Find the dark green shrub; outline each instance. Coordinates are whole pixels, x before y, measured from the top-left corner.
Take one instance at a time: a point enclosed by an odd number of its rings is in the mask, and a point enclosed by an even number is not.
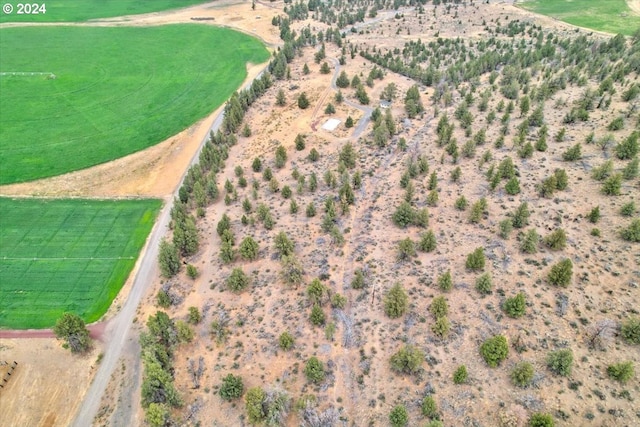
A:
[[[237,398],[241,396],[243,392],[243,382],[241,376],[234,376],[233,374],[229,374],[224,378],[219,392],[221,397],[225,400],[229,401]]]
[[[520,246],[521,251],[528,254],[532,254],[537,252],[537,248],[539,243],[540,237],[535,229],[530,229],[525,233],[521,235]]]
[[[564,376],[568,376],[571,374],[573,362],[573,355],[571,349],[563,349],[548,353],[546,360],[547,366],[554,374]]]
[[[429,311],[433,315],[434,319],[440,318],[441,317],[445,317],[448,313],[448,304],[446,298],[443,296],[438,296],[433,299],[430,305]]]
[[[616,131],[622,129],[624,125],[624,121],[623,117],[620,116],[616,118],[611,122],[610,122],[607,128],[610,131]]]
[[[606,179],[603,183],[602,188],[602,193],[606,195],[620,195],[622,184],[622,175],[619,173],[615,173],[617,174],[612,175]]]
[[[425,252],[431,252],[435,250],[437,243],[435,235],[431,230],[426,231],[428,232],[420,234],[420,240],[418,244],[418,250]]]
[[[570,284],[572,276],[572,269],[573,265],[570,259],[567,258],[553,265],[548,275],[548,280],[550,284],[563,287],[566,287]]]
[[[607,372],[610,377],[615,380],[621,383],[626,383],[635,376],[633,362],[629,361],[609,365],[607,368]]]
[[[527,202],[523,202],[516,210],[513,215],[512,220],[512,224],[514,228],[524,228],[529,223],[529,219],[530,213],[528,209],[528,205]]]
[[[405,261],[411,258],[416,256],[415,244],[411,239],[407,237],[399,242],[398,245],[397,259],[400,261]]]
[[[548,235],[544,238],[544,242],[546,246],[553,250],[560,250],[565,248],[567,239],[566,234],[562,228],[559,228],[554,231]]]
[[[476,279],[475,288],[480,294],[485,295],[491,294],[492,290],[492,281],[489,273],[484,273]]]
[[[392,427],[403,427],[408,425],[409,420],[408,413],[404,405],[396,405],[392,410],[389,415],[389,420]]]
[[[320,360],[314,356],[309,358],[305,365],[304,373],[308,381],[314,383],[318,383],[323,381],[325,377],[325,372],[323,364]]]
[[[408,297],[405,291],[399,283],[395,283],[392,287],[387,293],[384,298],[384,308],[385,314],[391,318],[396,318],[400,317],[405,314],[408,308]]]
[[[241,292],[249,286],[250,282],[250,278],[239,268],[234,268],[231,273],[226,280],[226,284],[227,288],[234,292]]]
[[[448,271],[444,273],[438,277],[437,282],[439,287],[441,291],[447,292],[451,290],[453,286],[452,276],[450,270],[446,270]]]
[[[480,348],[480,352],[486,363],[491,367],[497,367],[501,362],[507,358],[508,354],[508,346],[506,337],[500,335],[496,335],[484,341]]]
[[[250,236],[246,236],[242,241],[240,245],[239,250],[241,257],[246,260],[255,260],[258,256],[259,248],[258,243]]]
[[[534,369],[530,362],[518,362],[510,372],[510,378],[514,385],[521,387],[527,387],[532,382],[534,375]]]
[[[515,195],[519,193],[520,193],[520,187],[518,179],[516,177],[512,177],[507,183],[505,186],[505,192],[510,195]]]
[[[191,306],[190,308],[189,306],[188,321],[189,323],[194,325],[200,323],[202,316],[197,307]]]
[[[437,405],[434,398],[431,396],[427,396],[423,398],[421,406],[421,412],[424,417],[431,418],[438,418],[438,412]]]
[[[628,227],[621,230],[621,236],[624,240],[632,242],[640,242],[640,219],[634,219]]]
[[[626,203],[621,207],[620,212],[622,216],[631,216],[635,213],[636,209],[634,201],[629,201],[631,202]]]
[[[478,247],[471,253],[467,256],[465,265],[467,269],[474,270],[474,271],[479,270],[483,270],[485,266],[485,259],[484,250],[482,247]]]
[[[157,292],[156,299],[157,305],[163,308],[168,308],[171,304],[171,300],[169,296],[166,291],[161,289]]]
[[[454,372],[453,376],[453,380],[454,384],[462,384],[466,382],[468,377],[468,374],[467,369],[465,365],[460,365]]]
[[[442,339],[446,338],[450,331],[450,326],[451,328],[450,322],[447,317],[438,317],[435,322],[431,327],[432,332],[438,337]]]
[[[278,339],[279,346],[282,350],[286,351],[290,350],[293,346],[295,342],[295,338],[287,331],[284,331],[279,337],[279,341]]]
[[[522,317],[525,313],[526,309],[526,299],[524,293],[518,293],[515,297],[507,298],[504,302],[502,306],[503,309],[509,317],[516,318]]]
[[[554,427],[555,425],[553,418],[551,415],[544,413],[533,413],[529,420],[529,427]]]
[[[393,214],[392,218],[394,223],[399,227],[404,228],[413,223],[415,219],[415,212],[413,208],[409,202],[403,201]]]
[[[640,318],[630,318],[622,323],[621,330],[621,335],[625,341],[631,344],[636,344],[640,345]]]
[[[499,234],[501,238],[506,239],[508,238],[510,234],[513,229],[513,223],[512,219],[504,219],[506,220],[502,220],[499,224]]]
[[[587,217],[590,222],[594,224],[598,222],[601,216],[600,211],[600,207],[596,205],[589,213]]]
[[[464,196],[460,196],[455,202],[455,207],[457,210],[464,211],[468,205],[468,201],[467,200]]]
[[[390,361],[391,367],[396,373],[413,374],[420,368],[423,361],[424,361],[425,355],[419,348],[409,345],[404,345],[398,352],[391,356]]]
[[[309,319],[313,325],[318,326],[324,325],[326,321],[326,316],[324,312],[321,307],[317,304],[314,304],[311,311]]]
[[[581,148],[581,144],[577,143],[562,154],[562,157],[564,161],[574,161],[579,159],[582,157]]]
[[[360,289],[364,288],[365,284],[364,274],[363,273],[361,269],[357,269],[354,273],[354,278],[352,279],[351,286],[354,289]]]

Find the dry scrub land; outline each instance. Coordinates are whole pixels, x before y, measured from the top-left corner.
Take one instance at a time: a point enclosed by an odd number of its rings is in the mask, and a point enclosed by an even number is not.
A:
[[[606,367],[619,362],[639,363],[638,347],[622,338],[619,327],[638,315],[640,262],[638,242],[624,240],[620,233],[638,219],[639,182],[633,160],[622,155],[622,143],[637,144],[637,97],[625,94],[638,84],[637,53],[631,54],[631,40],[614,39],[538,18],[507,5],[429,6],[380,12],[370,25],[347,26],[342,49],[333,42],[325,42],[325,58],[316,63],[320,45],[301,47],[288,64],[289,79],[278,80],[247,110],[238,139],[217,175],[218,200],[201,210],[197,224],[200,248],[185,260],[199,271],[195,281],[182,272],[157,284],[173,303],[166,311],[176,320],[187,321],[190,306],[202,313],[192,342],[180,344],[174,352],[175,384],[185,403],[172,414],[179,422],[237,426],[256,418],[244,405],[257,394],[249,388],[262,387],[269,396],[289,396],[288,416],[272,425],[388,425],[393,408],[404,405],[412,426],[438,418],[446,425],[484,426],[525,425],[533,413],[549,413],[557,425],[637,425],[638,376],[623,384],[611,378]],[[358,75],[374,109],[387,85],[395,83],[398,95],[360,137],[344,126],[349,116],[356,121],[371,111],[360,108],[354,87],[341,89],[345,102],[337,103],[331,84],[339,57],[350,80]],[[294,256],[304,271],[299,283],[290,284],[274,240],[283,231],[295,244]],[[507,337],[508,355],[492,369],[480,354],[481,343],[495,335]],[[393,215],[405,199],[416,209],[428,209],[428,225],[398,227]],[[394,372],[390,359],[406,344],[420,349],[419,362],[409,374]],[[390,289],[398,282],[408,295],[408,306],[397,319],[385,314]],[[573,359],[571,373],[563,377],[548,366],[550,353],[569,349]],[[308,43],[328,26],[310,18],[290,25]],[[549,277],[554,265],[568,258],[573,268],[567,286],[555,286]],[[496,66],[476,75],[465,66],[490,50],[497,53]],[[405,108],[405,93],[417,82],[423,110],[410,119]],[[220,388],[229,373],[243,378],[243,396],[227,402],[228,388]],[[325,378],[313,384],[304,376],[308,360],[314,356],[324,364]],[[512,371],[524,361],[534,369],[524,388],[513,383]],[[448,303],[447,321],[432,316],[432,302],[441,295]],[[249,285],[235,293],[228,278],[239,268],[249,279]],[[467,256],[479,247],[487,260],[482,268],[468,268]],[[437,243],[434,251],[419,251],[423,233],[432,232]],[[483,272],[491,276],[491,289],[483,293],[475,288]],[[516,209],[525,203],[530,214],[525,224],[513,219]],[[423,398],[433,397],[438,409],[424,418]],[[295,339],[291,350],[284,351],[278,339],[286,331]],[[469,375],[463,384],[454,384],[453,374],[463,364]],[[199,388],[194,388],[193,375],[201,357],[204,369]],[[342,121],[335,131],[322,130],[321,125],[331,117]],[[223,214],[229,217],[231,236],[219,236]],[[364,285],[355,289],[352,284],[357,271],[364,271]],[[566,235],[566,245],[552,243],[553,232]],[[241,244],[248,236],[257,243],[257,253]],[[283,146],[287,160],[278,167],[277,149]],[[595,224],[587,217],[598,205],[601,216]],[[310,103],[307,109],[298,108],[303,91]],[[284,106],[275,105],[280,89],[285,95]],[[447,135],[443,115],[454,128]],[[309,159],[312,148],[320,154],[317,161]],[[193,197],[186,209],[196,215]],[[325,60],[332,72],[319,72]],[[343,150],[351,142],[355,157]],[[232,256],[223,242],[233,241]],[[518,293],[525,302],[514,309]],[[412,79],[388,70],[395,69],[416,78]],[[521,59],[510,62],[510,50]],[[451,285],[441,278],[451,273]],[[329,102],[336,112],[325,113]],[[263,167],[253,169],[257,157]],[[312,204],[317,214],[306,213]],[[326,424],[313,423],[325,416]],[[385,118],[390,111],[393,127]],[[507,224],[517,227],[507,234]]]

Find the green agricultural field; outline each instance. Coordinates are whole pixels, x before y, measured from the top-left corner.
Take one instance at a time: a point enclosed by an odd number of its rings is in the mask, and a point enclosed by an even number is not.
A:
[[[161,204],[160,200],[140,200],[108,201],[67,199],[63,200],[21,199],[0,198],[0,328],[14,328],[18,329],[51,327],[64,311],[75,312],[89,322],[97,321],[106,311],[126,280],[153,225]]]
[[[558,19],[574,25],[615,34],[631,35],[640,28],[640,17],[629,8],[625,0],[528,0],[517,5],[528,10]]]
[[[27,1],[5,1],[1,4],[10,3],[14,7],[11,14],[3,13],[0,17],[0,23],[5,22],[50,22],[73,21],[84,21],[92,19],[112,17],[161,11],[185,7],[206,2],[202,0],[83,0],[64,0],[28,2],[30,4],[46,5],[43,11],[40,7],[37,14],[30,8],[32,14],[18,14],[18,2],[26,5]]]
[[[183,130],[221,105],[239,86],[246,76],[246,62],[261,63],[269,59],[269,53],[257,39],[232,30],[199,24],[185,24],[154,27],[21,27],[0,29],[0,159],[0,184],[14,183],[52,176],[106,162],[151,146]]]

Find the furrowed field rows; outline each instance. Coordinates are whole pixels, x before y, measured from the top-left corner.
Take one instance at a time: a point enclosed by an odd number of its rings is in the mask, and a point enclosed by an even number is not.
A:
[[[89,322],[97,320],[105,312],[125,281],[152,226],[160,206],[160,200],[146,200],[109,201],[13,199],[0,198],[0,216],[3,220],[0,236],[2,243],[0,247],[0,298],[3,302],[0,308],[0,328],[39,328],[51,326],[63,311],[73,311]]]

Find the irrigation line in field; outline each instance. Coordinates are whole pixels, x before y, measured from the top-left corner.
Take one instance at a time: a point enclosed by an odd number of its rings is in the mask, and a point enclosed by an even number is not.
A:
[[[31,260],[35,261],[42,260],[44,261],[53,260],[57,261],[62,260],[131,260],[136,259],[132,256],[126,257],[119,256],[121,257],[5,257],[7,256],[3,257],[2,256],[2,260]]]

